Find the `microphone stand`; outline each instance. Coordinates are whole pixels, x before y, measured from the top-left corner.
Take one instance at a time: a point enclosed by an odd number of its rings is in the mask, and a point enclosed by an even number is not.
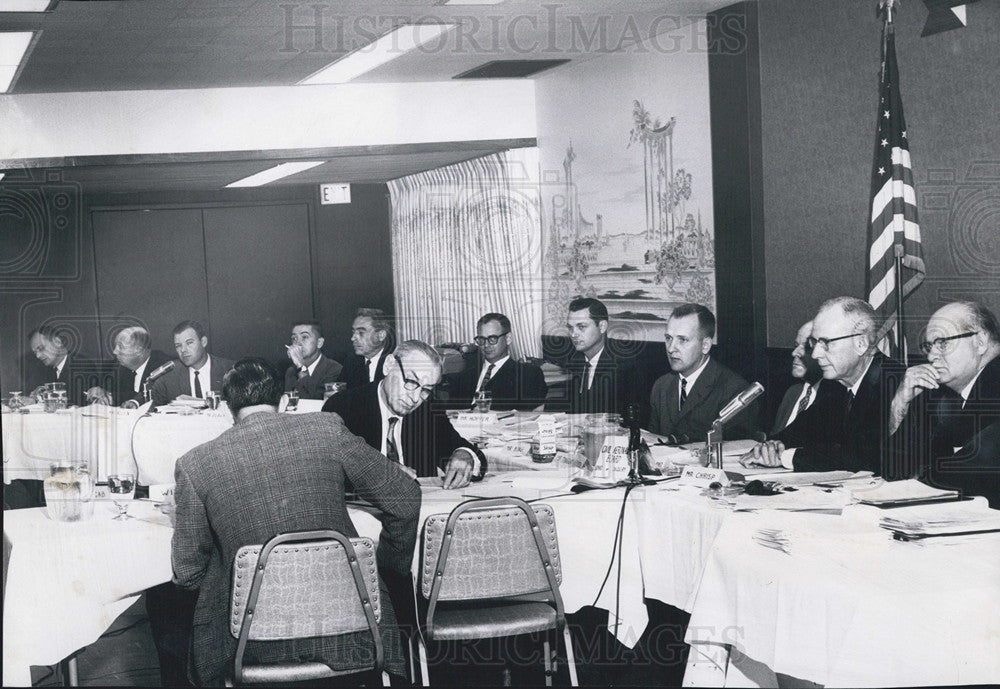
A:
[[[707,433],[706,446],[709,468],[722,469],[723,463],[723,442],[722,423],[721,419],[716,419],[712,425],[712,429]]]

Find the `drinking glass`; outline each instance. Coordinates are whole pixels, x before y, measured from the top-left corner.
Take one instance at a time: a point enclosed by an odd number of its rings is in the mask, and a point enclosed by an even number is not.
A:
[[[475,393],[474,406],[476,412],[484,414],[490,412],[492,401],[492,392],[485,390],[481,390]]]
[[[16,412],[20,410],[26,406],[26,401],[22,396],[21,391],[12,391],[8,400],[7,405],[10,410]]]
[[[285,412],[293,412],[297,410],[299,400],[299,396],[298,392],[293,390],[286,393],[287,397],[287,402],[285,408]]]
[[[124,520],[129,518],[127,513],[130,502],[134,497],[136,484],[134,474],[128,473],[121,473],[108,476],[108,482],[109,492],[115,505],[120,513],[112,519],[116,520]]]

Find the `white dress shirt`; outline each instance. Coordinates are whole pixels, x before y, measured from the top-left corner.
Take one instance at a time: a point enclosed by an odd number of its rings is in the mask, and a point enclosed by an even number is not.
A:
[[[60,380],[61,373],[68,359],[68,355],[63,357],[59,364],[55,367],[56,377],[57,380]]]
[[[190,394],[195,397],[195,371],[197,370],[199,374],[199,382],[203,397],[211,390],[211,357],[207,354],[205,364],[199,369],[189,368],[189,380]]]
[[[478,391],[481,389],[486,373],[490,366],[492,366],[491,380],[495,376],[499,370],[509,359],[509,355],[507,355],[495,362],[491,363],[485,360],[484,359],[484,364],[479,375],[475,390]]]
[[[134,372],[133,391],[137,393],[141,391],[141,380],[145,370],[151,357],[147,357],[145,361],[140,366],[136,368]]]
[[[803,388],[791,408],[790,414],[784,426],[786,428],[792,424],[799,412],[799,406],[804,398],[808,395],[808,401],[805,407],[806,410],[815,402],[819,381],[813,384],[804,384]]]
[[[299,366],[299,374],[304,370],[307,375],[311,376],[314,372],[318,364],[322,357],[322,353],[308,366]]]
[[[380,350],[370,357],[366,357],[369,382],[374,382],[378,368],[378,364],[382,356],[382,348]]]
[[[603,353],[603,346],[591,359],[587,359],[587,365],[588,367],[586,381],[586,391],[591,389],[597,365],[600,357]]]
[[[696,381],[706,367],[710,357],[706,357],[704,362],[689,376],[686,377],[678,374],[679,379],[678,390],[678,409],[680,406],[680,390],[681,388],[680,381],[687,381],[686,392],[689,396]]]

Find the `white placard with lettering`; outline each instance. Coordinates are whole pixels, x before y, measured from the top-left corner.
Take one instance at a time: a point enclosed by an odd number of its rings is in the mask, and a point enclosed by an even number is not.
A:
[[[685,466],[678,482],[681,485],[688,485],[707,488],[713,483],[718,483],[722,486],[729,486],[731,482],[725,471],[721,469],[703,467]]]
[[[457,425],[481,425],[496,424],[498,420],[497,414],[492,412],[488,413],[467,412],[463,412],[459,414],[454,423]]]
[[[328,183],[320,185],[320,193],[321,205],[342,204],[347,204],[351,203],[351,195],[350,184],[342,183]]]
[[[158,502],[173,502],[173,498],[175,489],[175,484],[153,484],[149,486],[149,496],[151,500]]]
[[[606,478],[614,480],[622,478],[628,474],[629,466],[627,449],[628,445],[628,435],[607,435],[594,469],[594,477],[599,478]]]
[[[540,417],[538,420],[538,444],[537,455],[555,455],[557,449],[556,444],[556,435],[557,435],[554,418],[549,417]]]

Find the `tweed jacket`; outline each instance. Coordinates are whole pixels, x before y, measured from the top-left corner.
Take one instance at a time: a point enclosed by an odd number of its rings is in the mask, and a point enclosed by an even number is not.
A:
[[[340,363],[327,357],[321,353],[313,373],[300,378],[298,376],[298,369],[293,365],[287,368],[284,379],[284,391],[296,391],[302,399],[323,400],[326,382],[337,382],[343,368]]]
[[[175,368],[154,382],[151,389],[151,395],[154,407],[168,404],[181,395],[191,395],[189,368],[179,363]],[[213,355],[209,355],[211,359],[211,380],[209,385],[202,381],[202,390],[204,394],[211,390],[221,392],[224,375],[234,366],[234,361]]]
[[[194,616],[190,673],[195,684],[218,684],[231,669],[237,641],[229,631],[230,595],[234,556],[242,545],[262,544],[278,533],[312,529],[335,529],[350,537],[357,535],[344,503],[344,483],[349,480],[359,495],[380,509],[383,528],[377,550],[378,570],[408,576],[416,539],[416,527],[421,499],[418,484],[348,431],[338,417],[325,413],[290,415],[262,412],[246,417],[221,435],[183,455],[176,464],[176,526],[171,547],[175,583],[187,589],[200,589]],[[272,663],[292,650],[297,658],[318,658],[336,668],[357,667],[358,655],[370,656],[372,648],[367,633],[284,642],[252,642],[247,648],[247,659]],[[398,631],[388,596],[384,594],[382,627],[388,669],[403,675],[404,665]]]

